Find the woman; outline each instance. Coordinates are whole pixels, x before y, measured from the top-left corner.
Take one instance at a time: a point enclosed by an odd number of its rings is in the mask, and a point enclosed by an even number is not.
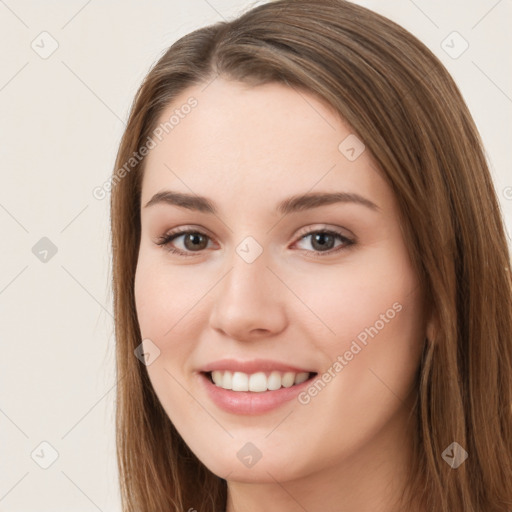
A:
[[[178,40],[153,67],[138,91],[118,153],[112,184],[112,241],[118,376],[117,415],[118,458],[124,511],[294,511],[298,510],[455,512],[508,511],[512,510],[512,302],[509,255],[499,207],[477,130],[456,85],[436,57],[412,35],[383,17],[342,0],[280,0],[255,8],[235,20],[200,29]]]

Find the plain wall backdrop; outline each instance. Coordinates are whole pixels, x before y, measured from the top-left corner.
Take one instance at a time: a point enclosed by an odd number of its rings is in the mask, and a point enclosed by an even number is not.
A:
[[[0,0],[0,160],[1,164],[0,217],[2,244],[0,259],[0,512],[67,512],[120,511],[115,452],[114,421],[115,376],[109,236],[109,195],[100,201],[91,192],[109,179],[132,99],[148,69],[174,41],[194,29],[233,17],[259,3],[242,0],[149,0],[74,0],[70,1]],[[512,132],[511,34],[512,4],[506,0],[358,0],[360,4],[380,12],[410,30],[440,58],[457,81],[483,137],[495,184],[511,235],[512,231],[512,174],[510,170],[510,136]]]

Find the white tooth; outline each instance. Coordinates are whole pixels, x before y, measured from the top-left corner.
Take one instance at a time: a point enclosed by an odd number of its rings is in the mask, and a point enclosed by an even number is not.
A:
[[[218,386],[220,386],[222,382],[223,377],[223,373],[224,372],[216,370],[218,371],[212,371],[212,374],[211,372],[213,382]]]
[[[281,385],[281,376],[280,372],[276,371],[272,371],[270,375],[267,380],[267,386],[268,390],[276,390],[280,389]]]
[[[241,372],[221,371],[216,370],[211,372],[212,379],[214,384],[227,390],[240,391],[263,392],[277,390],[283,387],[289,388],[295,384],[299,384],[307,380],[309,376],[309,372],[298,372],[300,373],[288,372],[282,373],[278,371],[272,371],[267,378],[265,372],[257,372],[251,375]]]
[[[232,378],[232,390],[235,391],[248,391],[249,389],[249,379],[247,374],[240,372],[234,372]]]
[[[222,388],[230,390],[232,389],[232,373],[229,371],[225,371],[224,374],[223,378],[220,384]]]
[[[253,374],[249,378],[249,391],[256,392],[262,392],[267,391],[267,380],[266,376],[264,372],[258,372]]]
[[[294,384],[299,384],[307,380],[309,375],[309,373],[307,372],[296,373]]]
[[[295,377],[295,373],[293,372],[286,372],[283,376],[281,380],[282,384],[282,386],[287,388],[292,386],[294,383]]]

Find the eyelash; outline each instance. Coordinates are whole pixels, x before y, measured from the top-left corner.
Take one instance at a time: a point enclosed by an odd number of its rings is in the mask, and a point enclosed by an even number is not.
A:
[[[301,234],[297,241],[300,241],[310,235],[320,233],[336,236],[346,245],[340,245],[339,247],[325,251],[306,251],[313,253],[314,257],[322,257],[334,254],[345,250],[356,243],[355,240],[349,238],[334,230],[324,229],[316,229]],[[190,234],[199,234],[210,239],[208,235],[196,229],[187,229],[185,230],[173,231],[158,238],[157,245],[162,247],[166,247],[169,252],[175,254],[187,257],[199,255],[200,251],[191,254],[170,246],[171,242],[180,236]]]

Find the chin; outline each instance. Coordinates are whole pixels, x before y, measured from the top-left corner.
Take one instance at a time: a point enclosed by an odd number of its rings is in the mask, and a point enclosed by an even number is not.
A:
[[[215,475],[228,481],[251,483],[270,483],[291,481],[307,475],[315,465],[299,459],[296,447],[288,453],[281,451],[277,452],[273,447],[259,443],[260,449],[258,454],[257,448],[249,442],[243,443],[231,442],[237,445],[237,449],[228,450],[219,446],[219,451],[209,452],[207,456],[198,457],[205,466]],[[239,443],[242,448],[238,448]]]

